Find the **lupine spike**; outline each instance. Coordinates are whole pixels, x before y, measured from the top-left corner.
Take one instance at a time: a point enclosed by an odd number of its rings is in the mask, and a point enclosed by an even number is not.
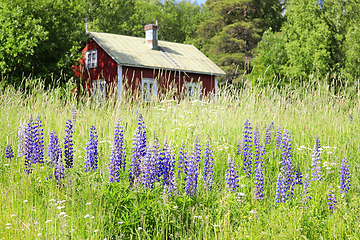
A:
[[[262,162],[259,162],[259,163],[256,169],[255,170],[255,189],[254,193],[256,201],[257,200],[262,200],[263,198],[263,169]]]
[[[198,176],[200,174],[200,170],[201,158],[201,146],[200,141],[198,137],[196,137],[195,140],[194,144],[195,150],[194,148],[196,155],[196,163],[198,171],[197,172]]]
[[[154,153],[154,147],[150,148],[152,149],[147,148],[146,151],[146,155],[145,153],[144,161],[140,164],[142,164],[142,173],[143,177],[142,178],[142,182],[143,184],[145,189],[152,189],[154,188],[155,178],[155,169],[156,161]]]
[[[256,169],[259,163],[260,153],[260,133],[258,127],[258,126],[255,127],[254,136],[254,153],[255,151],[254,158],[254,168]]]
[[[276,137],[276,149],[280,149],[281,147],[282,135],[282,131],[280,125],[279,125],[277,130]]]
[[[58,155],[59,151],[58,150],[58,144],[59,146],[58,138],[55,132],[56,131],[51,131],[50,133],[48,149],[48,153],[50,165],[53,167],[55,167],[57,160],[59,156]]]
[[[169,145],[165,140],[163,152],[164,152],[164,158],[162,162],[163,170],[163,179],[164,193],[166,193],[172,196],[174,195],[176,190],[175,179],[175,175],[174,171],[175,165],[175,155],[173,154],[173,150],[170,143],[170,145]]]
[[[94,125],[92,125],[90,129],[89,140],[88,144],[87,142],[85,157],[85,172],[94,171],[96,171],[98,166],[98,138],[96,130]]]
[[[32,169],[33,159],[34,145],[33,138],[33,120],[32,116],[30,116],[29,121],[26,128],[25,133],[25,145],[24,149],[25,161],[24,166],[25,164],[25,172],[29,174],[32,173],[33,167]]]
[[[183,140],[182,141],[179,153],[178,168],[178,175],[179,177],[181,173],[184,172],[185,158],[186,151],[185,146],[185,144]]]
[[[276,188],[276,202],[279,203],[285,203],[286,199],[285,179],[281,172],[280,172],[277,179]]]
[[[302,174],[299,166],[298,165],[295,175],[295,184],[303,185],[301,184],[303,184],[302,181]]]
[[[320,158],[321,152],[321,147],[319,138],[317,136],[316,140],[315,149],[313,150],[312,163],[312,180],[315,181],[320,181],[321,179],[321,156]]]
[[[250,177],[251,173],[252,163],[252,129],[251,124],[247,118],[244,124],[244,138],[242,151],[243,159],[243,167],[245,174],[246,177]]]
[[[71,119],[73,126],[73,132],[75,132],[76,124],[76,117],[77,113],[76,106],[75,103],[72,108],[72,119]]]
[[[141,114],[142,113],[139,113],[137,127],[134,137],[133,142],[132,160],[129,174],[129,178],[130,186],[134,186],[135,180],[139,178],[141,174],[140,166],[141,164],[141,159],[145,156],[146,152],[147,141],[146,132],[143,118]]]
[[[160,149],[160,144],[158,138],[159,137],[155,134],[153,147],[154,151],[155,167],[155,179],[156,181],[160,181],[161,179],[162,173],[163,175],[162,163],[163,157],[164,159],[163,153]]]
[[[310,195],[309,197],[308,194],[308,189],[311,185],[311,183],[310,178],[308,174],[307,173],[304,180],[303,191],[303,203],[306,204],[308,203],[309,199],[311,199]]]
[[[11,147],[10,143],[7,143],[6,150],[6,159],[7,157],[10,161],[12,159],[10,158],[14,158],[14,153]]]
[[[293,196],[295,180],[295,174],[294,169],[291,158],[291,136],[288,131],[287,128],[284,132],[282,142],[282,148],[283,154],[282,159],[283,157],[282,166],[282,173],[284,178],[285,184],[286,199],[288,199]]]
[[[270,125],[266,128],[265,139],[265,145],[271,144],[271,130],[274,129],[274,122],[272,121]]]
[[[56,135],[55,131],[51,131],[50,134],[48,149],[48,154],[50,162],[51,167],[55,169],[54,173],[55,177],[55,179],[57,182],[57,186],[60,187],[64,185],[61,183],[61,179],[64,179],[64,170],[61,158],[62,158],[62,153],[60,148],[58,136]],[[45,179],[49,179],[52,178],[52,175],[50,175]]]
[[[120,170],[125,171],[126,161],[126,154],[123,137],[123,126],[122,126],[120,121],[118,121],[115,125],[114,133],[113,146],[111,151],[110,160],[110,182],[119,182],[119,180]]]
[[[336,208],[337,203],[336,198],[335,190],[330,187],[328,197],[329,202],[328,203],[328,208],[331,213],[333,213],[333,212]]]
[[[38,157],[38,162],[40,163],[44,163],[44,132],[42,122],[40,118],[40,116],[38,113],[36,121],[37,123],[37,131],[38,135],[37,139]]]
[[[225,181],[225,188],[229,189],[231,192],[235,192],[238,191],[238,187],[239,187],[238,183],[239,179],[238,172],[236,168],[235,160],[229,156],[228,161],[228,166],[226,170]]]
[[[350,184],[350,175],[348,162],[347,158],[343,158],[342,161],[341,165],[340,178],[340,193],[344,195],[349,191],[351,185]]]
[[[58,148],[59,154],[59,156],[56,162],[55,171],[55,179],[57,183],[57,187],[63,187],[65,186],[62,182],[61,180],[65,178],[65,172],[62,161],[62,156],[60,147]]]
[[[65,168],[71,168],[73,165],[73,160],[74,156],[73,151],[73,125],[71,119],[69,119],[66,121],[65,130],[66,134],[64,140],[64,152]]]
[[[204,158],[204,179],[206,190],[210,191],[212,189],[213,179],[213,164],[214,166],[213,159],[213,151],[211,150],[211,146],[210,139],[208,139],[205,147]]]
[[[185,163],[185,171],[186,175],[185,182],[186,180],[185,190],[186,194],[190,196],[195,196],[197,191],[198,176],[199,172],[197,160],[196,156],[197,156],[195,143],[194,147],[192,152],[190,156],[186,158]]]

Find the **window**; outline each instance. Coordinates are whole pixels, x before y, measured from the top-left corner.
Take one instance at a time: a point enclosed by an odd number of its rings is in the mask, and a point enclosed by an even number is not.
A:
[[[143,78],[142,81],[142,98],[144,102],[150,102],[150,101],[155,99],[157,95],[157,82],[153,79],[147,78]]]
[[[91,50],[86,52],[86,68],[96,68],[97,66],[97,50]]]
[[[106,101],[106,81],[103,79],[98,79],[100,80],[93,81],[92,86],[93,84],[93,96],[95,100],[99,103],[105,103]]]
[[[193,100],[197,99],[200,100],[201,98],[201,86],[199,82],[186,82],[186,84],[187,96],[188,100]]]

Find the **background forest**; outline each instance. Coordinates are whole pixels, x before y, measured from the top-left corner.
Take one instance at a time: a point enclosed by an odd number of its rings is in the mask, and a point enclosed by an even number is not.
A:
[[[220,84],[232,84],[237,87],[246,87],[252,84],[261,85],[283,85],[290,82],[302,84],[310,78],[337,85],[343,83],[356,86],[360,72],[360,13],[359,0],[342,1],[334,0],[299,0],[295,1],[273,0],[207,0],[205,5],[187,1],[163,0],[26,0],[14,1],[0,0],[0,57],[1,87],[11,84],[19,85],[25,77],[40,78],[45,79],[46,85],[51,84],[58,78],[62,85],[72,76],[71,66],[76,63],[87,40],[85,32],[85,18],[88,22],[88,30],[141,37],[145,36],[143,26],[158,20],[160,29],[159,40],[193,44],[224,70],[228,74],[220,80]]]

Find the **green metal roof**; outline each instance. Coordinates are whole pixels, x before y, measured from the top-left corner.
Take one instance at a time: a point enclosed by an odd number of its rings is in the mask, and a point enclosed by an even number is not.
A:
[[[209,74],[216,75],[225,75],[225,72],[223,71],[215,64],[195,47],[192,45],[176,43],[164,41],[158,41],[159,50],[152,50],[145,41],[145,38],[134,37],[121,35],[94,32],[90,32],[90,36],[117,62],[121,65],[130,66],[140,66],[150,68],[158,68],[172,70],[179,70],[190,72]]]

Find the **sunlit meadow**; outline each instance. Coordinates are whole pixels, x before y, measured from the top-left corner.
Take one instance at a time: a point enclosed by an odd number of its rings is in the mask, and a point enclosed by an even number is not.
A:
[[[60,88],[45,90],[39,81],[34,83],[37,87],[26,93],[8,87],[0,93],[0,239],[297,239],[358,239],[360,235],[359,157],[359,140],[360,113],[359,98],[347,96],[344,92],[334,93],[329,86],[313,84],[295,89],[248,89],[239,91],[229,88],[221,90],[217,98],[197,100],[163,100],[145,104],[119,102],[110,97],[105,104],[97,104],[89,97],[84,96],[77,100],[70,93],[70,89]],[[140,165],[140,176],[130,185],[129,178],[140,112],[143,118],[147,139],[147,149],[154,145],[154,140],[157,135],[160,153],[167,141],[169,152],[173,154],[174,166],[171,183],[174,187],[170,194],[164,190],[163,179],[165,175],[159,175],[159,181],[152,179],[153,189],[146,180],[148,166],[158,166],[150,158],[143,156],[139,160],[146,166]],[[44,163],[33,164],[31,173],[25,169],[25,157],[18,154],[19,142],[19,126],[39,116],[44,130]],[[64,177],[57,181],[58,165],[51,162],[48,151],[51,131],[58,136],[59,146],[62,153],[62,163],[65,167],[64,139],[67,119],[75,120],[73,138],[74,159],[72,168],[64,168]],[[119,120],[121,121],[126,157],[125,171],[119,170],[118,182],[110,182],[111,155],[114,144],[114,129]],[[187,162],[201,156],[195,185],[186,181],[190,175],[179,171],[180,150],[187,152]],[[90,142],[90,127],[95,126],[98,143],[98,166],[91,172],[85,162]],[[213,151],[213,168],[211,189],[204,178],[205,155]],[[345,191],[340,187],[344,182],[344,173],[350,181],[350,189]],[[14,158],[9,158],[6,150],[8,143],[14,152]],[[202,154],[197,155],[199,146]],[[259,137],[253,135],[258,131]],[[252,167],[249,174],[248,166]]]

